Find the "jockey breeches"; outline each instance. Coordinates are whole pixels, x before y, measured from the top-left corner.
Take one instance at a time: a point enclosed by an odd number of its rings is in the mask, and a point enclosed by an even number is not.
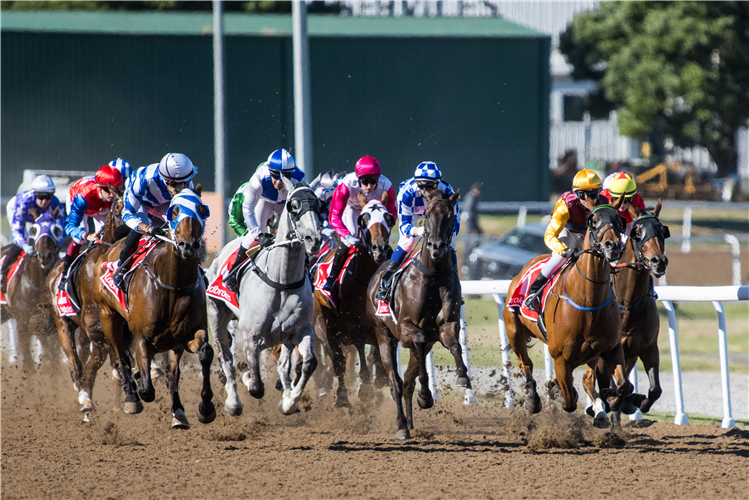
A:
[[[242,247],[249,249],[258,234],[266,231],[268,221],[273,213],[275,213],[280,216],[283,211],[284,203],[279,203],[267,200],[261,198],[257,203],[254,209],[254,213],[258,224],[257,230],[255,231],[248,227],[249,231],[242,238]]]
[[[578,233],[569,231],[565,228],[560,233],[559,240],[567,246],[567,247],[579,250],[582,249],[585,233]],[[541,269],[541,273],[544,277],[548,278],[556,272],[568,259],[555,252],[552,252],[551,256]]]

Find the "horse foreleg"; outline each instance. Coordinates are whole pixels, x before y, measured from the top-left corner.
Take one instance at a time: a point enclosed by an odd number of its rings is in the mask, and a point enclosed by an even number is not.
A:
[[[560,354],[555,360],[555,371],[557,376],[557,380],[563,397],[563,409],[568,412],[574,412],[577,407],[577,395],[573,385],[573,367],[569,365],[565,359]]]
[[[412,400],[419,368],[418,358],[415,352],[411,351],[407,368],[403,378],[403,392],[405,411],[408,427],[410,430],[414,430],[413,421],[413,415]]]
[[[206,424],[211,423],[216,417],[215,407],[212,401],[213,395],[210,382],[211,374],[211,364],[214,357],[214,353],[213,349],[208,341],[208,336],[205,330],[201,329],[196,332],[193,341],[188,343],[188,347],[193,352],[197,352],[199,361],[201,365],[202,375],[201,402],[198,407],[197,417],[200,422]]]
[[[345,384],[346,366],[347,364],[345,355],[343,353],[341,344],[337,334],[329,336],[329,344],[332,355],[332,359],[335,375],[338,380],[338,385],[336,395],[336,400],[334,405],[336,408],[343,407],[349,407],[350,403],[348,397],[348,392]]]
[[[182,347],[169,351],[168,364],[166,375],[166,381],[172,401],[171,411],[173,417],[172,428],[177,428],[188,429],[190,425],[185,415],[183,406],[182,406],[178,390],[180,377],[180,369],[179,365],[183,351]]]
[[[360,363],[359,375],[360,385],[358,392],[358,396],[361,401],[366,402],[370,401],[374,395],[373,390],[370,371],[367,362],[367,358],[365,350],[365,344],[362,342],[357,342],[355,346],[358,352]]]
[[[370,349],[369,364],[371,366],[374,377],[374,386],[376,389],[380,389],[388,384],[388,377],[387,373],[384,369],[379,348],[375,345]]]
[[[104,363],[106,356],[106,346],[100,342],[92,342],[92,344],[88,358],[85,365],[82,380],[82,391],[88,396],[81,402],[82,406],[81,411],[86,412],[91,412],[94,408],[91,398],[93,393],[93,389],[97,373],[99,369]],[[87,339],[84,334],[83,337]]]
[[[525,378],[524,388],[526,393],[525,410],[532,414],[540,412],[542,408],[541,400],[537,392],[537,384],[533,377],[533,363],[528,353],[527,346],[527,331],[514,314],[505,308],[504,316],[509,344],[516,355],[519,367]]]
[[[416,354],[418,359],[419,369],[419,374],[420,390],[417,396],[417,402],[421,409],[427,409],[434,406],[434,400],[429,387],[429,377],[426,365],[426,356],[432,346],[426,342],[414,342]],[[470,383],[467,376],[465,378],[468,382],[468,388],[470,388]],[[459,374],[458,379],[460,384],[461,378]],[[423,332],[421,334],[423,337]]]
[[[234,363],[234,357],[231,350],[232,342],[232,337],[228,330],[228,325],[231,317],[227,307],[209,298],[207,301],[209,331],[212,333],[216,341],[216,347],[218,351],[218,358],[220,366],[225,378],[224,385],[227,395],[224,406],[224,411],[230,416],[238,416],[242,414],[243,408],[237,393],[236,377]]]
[[[444,324],[440,329],[440,341],[450,352],[455,360],[457,381],[456,386],[461,388],[470,389],[472,388],[467,368],[462,357],[462,349],[459,340],[459,322],[450,322]],[[423,370],[426,375],[426,369],[425,362],[420,359],[420,363],[423,367]],[[420,394],[425,390],[423,385]],[[428,386],[426,390],[428,393]]]
[[[126,394],[124,406],[124,412],[131,414],[136,414],[141,412],[143,408],[137,393],[135,385],[132,379],[132,369],[131,364],[123,338],[124,318],[113,312],[107,307],[100,306],[100,322],[105,337],[113,352],[115,366],[120,378],[123,382],[123,388]]]
[[[245,351],[248,368],[247,372],[243,373],[242,380],[248,388],[250,395],[257,399],[261,399],[264,395],[264,385],[261,378],[260,371],[260,349],[257,341],[253,337],[245,336]]]
[[[396,433],[396,438],[401,439],[410,439],[410,435],[403,409],[403,384],[397,369],[397,349],[398,341],[389,331],[386,327],[382,326],[380,335],[378,335],[380,353],[385,370],[388,372],[391,395],[397,407],[397,420],[398,430]]]
[[[139,371],[138,386],[138,394],[143,401],[147,403],[153,402],[155,398],[155,389],[152,383],[150,371],[151,362],[153,355],[144,338],[137,338],[135,344],[136,363]]]
[[[330,366],[331,362],[326,362],[323,366],[316,369],[313,375],[313,379],[315,382],[318,397],[324,396],[332,391],[333,372]],[[328,355],[323,342],[317,337],[315,344],[316,357],[321,361],[325,360],[327,354],[332,361],[332,355]]]
[[[289,343],[280,345],[280,354],[277,360],[277,369],[278,379],[281,383],[282,387],[282,392],[289,391],[292,385],[290,375],[291,356],[293,349],[293,344]]]
[[[297,410],[298,404],[301,399],[305,387],[315,370],[317,365],[317,359],[314,352],[314,333],[311,324],[301,330],[297,335],[297,347],[302,356],[302,363],[301,380],[298,380],[287,396],[287,390],[284,390],[281,406],[281,410],[283,414],[288,415],[292,414]]]
[[[594,426],[600,428],[609,428],[610,422],[606,410],[606,406],[595,387],[597,366],[599,360],[595,359],[587,364],[583,377],[583,386],[585,391],[593,402],[592,406],[594,418]]]
[[[84,397],[82,380],[83,372],[83,368],[76,348],[75,333],[77,326],[68,319],[55,315],[55,321],[62,348],[68,360],[70,374],[76,390],[79,394],[79,403],[83,404]],[[90,394],[86,396],[90,401]]]
[[[614,367],[614,376],[616,383],[616,394],[607,397],[607,401],[610,406],[612,411],[618,411],[625,398],[631,394],[633,390],[633,386],[627,378],[626,371],[624,365],[624,358],[623,349],[620,343],[617,343],[613,350],[600,354],[605,366]]]
[[[647,413],[651,407],[659,398],[662,392],[659,379],[659,353],[657,343],[653,342],[640,356],[643,362],[643,365],[649,379],[649,390],[647,398],[640,403],[639,407],[642,413]]]

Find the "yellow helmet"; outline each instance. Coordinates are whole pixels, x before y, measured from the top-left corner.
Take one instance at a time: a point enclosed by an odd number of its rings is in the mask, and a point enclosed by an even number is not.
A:
[[[601,189],[601,181],[595,172],[589,169],[583,169],[576,174],[573,181],[573,191],[587,190],[592,189]]]
[[[637,192],[635,179],[631,175],[625,172],[618,172],[612,179],[608,188],[611,195],[612,199],[616,199],[622,196],[629,198],[633,197]]]

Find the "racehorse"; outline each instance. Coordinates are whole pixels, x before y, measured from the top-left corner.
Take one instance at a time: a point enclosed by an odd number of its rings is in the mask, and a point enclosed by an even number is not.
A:
[[[411,258],[392,294],[389,316],[377,316],[379,300],[375,297],[386,264],[382,264],[371,280],[367,292],[367,313],[373,322],[383,364],[388,373],[391,393],[397,407],[397,439],[408,439],[413,428],[412,401],[417,371],[421,388],[416,400],[422,409],[432,408],[434,401],[428,385],[429,380],[426,365],[426,356],[438,340],[448,349],[453,356],[457,367],[457,387],[471,388],[459,341],[459,323],[462,300],[459,278],[453,265],[450,245],[453,233],[455,215],[453,206],[460,192],[450,195],[437,191],[425,195],[426,206],[424,232],[425,242],[420,257]],[[399,341],[403,347],[410,349],[409,363],[402,382],[397,370],[397,345]],[[404,416],[402,399],[405,399],[406,412]]]
[[[282,344],[277,370],[283,389],[281,412],[287,415],[295,412],[305,386],[318,363],[313,351],[314,335],[311,323],[312,309],[312,287],[306,266],[307,257],[316,255],[322,243],[320,201],[309,187],[300,184],[295,186],[288,180],[282,177],[289,194],[279,221],[275,243],[247,261],[249,269],[241,280],[237,308],[209,296],[208,305],[208,324],[216,339],[220,364],[225,377],[227,397],[224,408],[229,416],[239,416],[243,411],[237,394],[233,355],[231,351],[232,340],[227,329],[230,320],[239,319],[234,333],[242,335],[248,371],[243,373],[242,378],[252,396],[260,400],[264,394],[264,385],[260,376],[260,351]],[[235,253],[239,244],[238,238],[225,246],[208,271],[209,282],[213,283],[229,257]],[[292,349],[298,348],[303,360],[301,376],[292,387],[289,374]]]
[[[564,411],[574,412],[577,405],[577,394],[573,386],[573,369],[585,363],[593,369],[600,358],[606,363],[602,376],[611,377],[611,367],[615,367],[617,388],[615,394],[607,397],[607,401],[614,410],[618,409],[624,398],[632,392],[632,386],[625,376],[623,352],[620,341],[621,321],[618,307],[612,291],[610,262],[619,260],[621,253],[620,236],[625,224],[624,218],[616,213],[623,199],[616,206],[598,205],[588,217],[588,226],[582,251],[577,259],[571,259],[551,286],[541,318],[547,326],[548,340],[535,322],[525,317],[516,309],[504,308],[503,312],[509,343],[517,357],[520,368],[526,379],[525,387],[527,394],[526,409],[533,413],[541,411],[541,404],[532,374],[533,366],[527,351],[527,344],[534,336],[546,344],[553,359],[557,378],[549,387],[556,392],[556,384],[561,392]],[[595,377],[583,377],[583,386],[593,402],[596,427],[609,427],[605,404],[595,389]],[[508,292],[510,298],[528,268],[548,257],[548,254],[533,258],[511,282]]]
[[[184,189],[172,199],[167,215],[171,230],[171,239],[166,243],[161,242],[133,269],[125,308],[106,283],[112,284],[108,263],[118,261],[122,241],[116,243],[97,259],[93,299],[99,307],[101,326],[105,337],[114,354],[115,365],[124,383],[126,398],[124,408],[126,413],[140,413],[143,407],[140,401],[151,402],[156,398],[149,367],[155,353],[168,351],[168,366],[166,380],[172,399],[173,428],[186,428],[190,425],[185,415],[178,391],[180,372],[179,363],[184,350],[197,354],[201,365],[203,382],[197,416],[199,422],[207,424],[216,419],[210,383],[210,365],[213,358],[213,350],[208,341],[205,299],[205,286],[198,255],[204,230],[204,221],[209,215],[209,210],[199,199],[202,189],[199,184],[195,190]],[[128,343],[132,338],[139,374],[137,392],[131,376],[131,363],[128,353]]]
[[[52,305],[51,309],[63,350],[68,358],[70,372],[81,406],[80,411],[87,414],[93,411],[92,394],[97,373],[107,355],[111,355],[111,350],[108,346],[99,322],[99,309],[93,298],[93,290],[96,273],[95,267],[97,261],[117,239],[116,230],[123,225],[121,214],[124,204],[122,200],[116,199],[112,206],[102,231],[101,243],[95,243],[83,254],[79,256],[80,263],[70,269],[77,268],[77,272],[71,272],[70,288],[74,288],[80,309],[80,313],[72,316],[62,316],[59,309],[55,305],[58,292],[58,285],[63,269],[63,261],[58,262],[53,268],[46,280],[47,300]],[[84,369],[79,356],[75,338],[75,333],[78,326],[85,335],[80,338],[79,344],[89,344],[91,349]]]
[[[23,369],[29,371],[32,367],[31,342],[34,335],[38,338],[46,355],[41,357],[41,361],[49,360],[52,368],[58,368],[58,345],[53,341],[54,323],[46,310],[48,306],[44,291],[44,280],[58,259],[59,248],[57,243],[62,237],[63,228],[56,221],[60,208],[37,215],[36,210],[32,207],[31,212],[35,220],[29,232],[29,236],[34,239],[34,254],[23,256],[7,286],[7,305],[3,305],[1,314],[3,323],[11,318],[15,319],[19,350],[23,361]],[[3,256],[7,252],[7,246],[1,250]]]
[[[335,375],[338,379],[337,397],[335,403],[336,407],[350,406],[345,385],[346,359],[342,350],[342,345],[353,345],[359,354],[360,366],[359,375],[361,383],[358,394],[361,400],[368,401],[373,395],[371,376],[365,353],[365,345],[377,345],[373,324],[366,314],[366,291],[370,281],[380,264],[390,257],[392,250],[388,243],[391,229],[395,224],[395,219],[387,210],[385,206],[388,194],[384,192],[382,201],[375,200],[369,201],[360,193],[359,200],[363,208],[358,220],[359,232],[363,246],[357,246],[350,255],[348,264],[341,276],[339,286],[333,293],[334,305],[321,290],[316,290],[314,294],[315,299],[312,322],[316,335],[332,358]],[[317,271],[318,275],[321,267],[332,261],[340,241],[332,240],[328,256],[318,263]],[[376,366],[381,363],[378,355],[374,370],[384,378],[384,372]],[[316,281],[324,282],[324,278],[317,277]]]
[[[639,358],[643,361],[644,369],[648,376],[650,385],[647,397],[640,394],[632,394],[624,401],[639,408],[642,413],[647,413],[662,392],[659,379],[659,352],[657,343],[658,339],[660,322],[654,290],[654,279],[659,278],[665,274],[668,262],[665,252],[665,241],[670,235],[668,227],[663,225],[658,218],[661,208],[660,200],[654,210],[650,212],[630,207],[634,222],[622,256],[613,276],[614,290],[617,301],[622,309],[621,316],[622,327],[621,340],[625,362],[625,373],[627,377]],[[615,425],[620,424],[620,412],[613,412],[611,422]],[[609,380],[599,379],[599,389],[609,388]],[[591,367],[587,367],[585,376],[590,376]],[[635,410],[631,407],[627,413],[631,413]]]

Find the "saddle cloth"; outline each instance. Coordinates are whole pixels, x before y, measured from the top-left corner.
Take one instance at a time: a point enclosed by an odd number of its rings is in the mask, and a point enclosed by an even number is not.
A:
[[[70,285],[70,281],[68,281],[65,290],[61,290],[57,289],[56,296],[56,305],[59,315],[63,317],[77,316],[78,312],[81,309],[75,307],[67,289]],[[63,277],[62,273],[56,282],[58,286]]]
[[[519,281],[507,303],[506,308],[519,310],[520,314],[526,318],[534,321],[538,320],[539,314],[525,307],[524,303],[530,287],[540,273],[541,269],[550,257],[543,259],[527,269],[525,273]],[[541,299],[541,311],[543,312],[550,291],[562,273],[557,272],[546,284],[540,293]]]
[[[105,286],[118,300],[123,309],[128,311],[128,298],[129,284],[133,274],[136,269],[145,259],[152,250],[161,243],[161,240],[152,239],[144,237],[139,241],[138,246],[132,257],[130,268],[124,277],[125,291],[118,288],[113,281],[113,273],[118,269],[117,262],[104,262],[101,266],[106,272],[99,278]]]
[[[15,263],[11,265],[7,277],[7,284],[9,285],[11,281],[19,266],[26,254],[23,250],[21,252]],[[7,298],[0,290],[0,305],[7,305],[8,303]],[[3,256],[0,260],[0,268],[5,260],[6,256]]]
[[[392,284],[389,295],[388,302],[380,300],[378,306],[375,316],[390,317],[397,323],[388,304],[392,302],[396,288],[402,275],[405,270],[412,262],[413,259],[419,259],[422,249],[418,249],[411,257],[406,259],[401,265],[394,275]]]
[[[235,310],[239,309],[238,300],[238,293],[228,290],[223,282],[229,274],[233,267],[239,248],[226,259],[221,267],[217,276],[206,290],[207,295],[218,299],[235,308]],[[247,250],[248,258],[242,262],[236,272],[238,286],[240,285],[246,269],[259,253],[263,249],[256,243]]]
[[[320,262],[325,256],[319,254],[316,266],[317,271],[314,286],[315,290],[320,291],[330,302],[334,309],[338,309],[341,293],[341,282],[356,251],[356,247],[350,247],[348,255],[343,265],[339,274],[336,278],[336,286],[334,286],[333,293],[323,290],[323,287],[326,282],[330,272],[334,259],[327,262]],[[325,253],[330,253],[330,249]]]

